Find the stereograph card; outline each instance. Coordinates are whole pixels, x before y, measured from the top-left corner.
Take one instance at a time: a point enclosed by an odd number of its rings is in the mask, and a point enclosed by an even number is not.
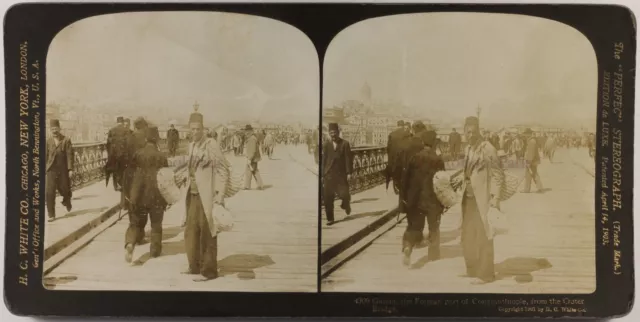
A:
[[[17,4],[5,14],[5,62],[7,133],[7,213],[5,302],[13,314],[35,316],[370,317],[559,317],[610,318],[628,314],[633,304],[634,290],[632,197],[636,34],[634,13],[619,6],[553,5],[171,4],[58,4]]]

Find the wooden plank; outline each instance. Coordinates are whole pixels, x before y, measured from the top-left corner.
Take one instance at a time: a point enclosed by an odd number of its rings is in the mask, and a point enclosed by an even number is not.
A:
[[[322,292],[362,292],[473,293],[564,293],[581,294],[593,292],[595,285],[595,212],[594,206],[595,186],[594,178],[571,161],[579,154],[560,150],[556,155],[557,163],[544,162],[540,167],[540,174],[546,187],[552,189],[543,194],[517,194],[503,204],[508,229],[495,237],[495,261],[498,280],[493,283],[478,286],[470,284],[470,279],[458,276],[466,272],[459,237],[460,207],[453,208],[443,216],[441,226],[442,235],[441,260],[426,262],[427,249],[416,249],[412,257],[411,267],[402,266],[401,239],[407,223],[403,222],[375,241],[366,249],[322,280]]]

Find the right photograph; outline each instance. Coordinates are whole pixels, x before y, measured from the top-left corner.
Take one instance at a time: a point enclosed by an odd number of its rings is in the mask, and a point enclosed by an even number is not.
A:
[[[596,55],[589,40],[576,29],[556,21],[529,16],[485,13],[423,13],[383,17],[361,21],[341,31],[330,44],[324,58],[321,170],[322,193],[321,292],[585,294],[596,290],[595,162],[598,78]]]

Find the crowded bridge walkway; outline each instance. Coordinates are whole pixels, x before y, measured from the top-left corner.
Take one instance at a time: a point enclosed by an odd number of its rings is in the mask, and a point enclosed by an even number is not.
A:
[[[204,283],[194,283],[191,276],[180,274],[187,266],[184,242],[184,229],[180,224],[186,208],[183,200],[172,206],[165,213],[163,223],[163,250],[160,257],[150,258],[148,243],[136,247],[132,264],[124,261],[124,238],[128,223],[125,211],[118,208],[119,195],[111,185],[106,186],[104,180],[85,185],[74,191],[72,211],[48,224],[45,235],[47,255],[45,259],[45,287],[52,289],[83,290],[99,289],[103,290],[228,291],[275,292],[315,292],[317,288],[317,190],[318,186],[317,169],[313,158],[305,145],[276,145],[272,158],[264,157],[259,166],[264,184],[263,190],[244,190],[225,201],[226,205],[234,215],[234,228],[230,231],[220,233],[218,243],[218,265],[221,277]],[[234,176],[239,176],[245,171],[246,159],[242,156],[227,152],[226,157],[232,164]]]
[[[398,198],[391,188],[387,190],[383,182],[372,188],[352,193],[352,212],[349,216],[336,206],[336,225],[327,226],[323,219],[321,260],[322,268],[322,292],[333,292],[486,293],[591,293],[595,288],[595,222],[594,199],[595,190],[594,163],[587,150],[561,148],[557,150],[553,163],[545,159],[538,169],[545,188],[542,193],[517,193],[502,204],[502,226],[494,240],[496,279],[493,283],[471,286],[470,279],[464,277],[465,267],[460,241],[461,208],[458,204],[443,214],[441,224],[441,258],[434,261],[427,261],[427,248],[415,249],[408,266],[403,265],[402,238],[407,225],[404,215],[397,212]],[[505,170],[524,178],[523,167],[513,166]],[[447,169],[456,169],[455,164],[449,163]]]

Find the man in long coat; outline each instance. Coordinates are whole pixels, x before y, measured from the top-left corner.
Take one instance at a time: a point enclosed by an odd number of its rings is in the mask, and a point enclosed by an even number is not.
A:
[[[73,176],[74,156],[71,140],[60,132],[60,122],[56,119],[50,120],[50,128],[52,135],[51,139],[47,140],[47,149],[45,189],[45,198],[49,221],[55,220],[56,214],[55,209],[56,189],[63,198],[62,203],[69,212],[72,208],[71,199],[72,195],[70,178]]]
[[[144,239],[144,230],[147,222],[147,218],[146,216],[139,218],[132,218],[133,212],[130,201],[131,195],[131,188],[134,176],[137,166],[134,161],[134,157],[139,150],[143,149],[147,145],[148,123],[143,118],[139,117],[134,122],[135,131],[126,137],[126,165],[123,177],[122,196],[121,205],[129,211],[129,218],[130,222],[137,220],[137,226],[141,231],[135,236],[138,236],[138,243],[142,243]]]
[[[170,124],[170,128],[167,132],[167,144],[170,156],[175,156],[177,151],[179,140],[179,133],[177,129],[176,130],[174,124]]]
[[[415,246],[423,243],[423,232],[425,224],[425,218],[428,223],[429,235],[428,261],[435,260],[440,257],[440,220],[444,208],[434,192],[433,179],[436,173],[445,169],[443,158],[436,154],[436,133],[432,131],[423,131],[418,134],[424,144],[424,148],[409,159],[403,175],[403,200],[406,200],[407,220],[408,225],[403,236],[402,251],[404,255],[403,264],[409,265],[412,251]]]
[[[124,125],[124,117],[118,117],[116,126],[110,129],[107,135],[107,139],[106,146],[108,154],[107,167],[107,171],[113,175],[113,186],[116,191],[120,191],[122,187],[122,182],[123,176],[126,166],[126,139],[129,133],[129,132]]]
[[[540,150],[538,144],[538,140],[533,136],[533,132],[529,129],[525,129],[523,134],[525,138],[526,142],[524,159],[525,161],[525,179],[523,193],[529,193],[531,189],[531,181],[534,180],[538,192],[543,192],[543,185],[538,172],[538,167],[540,163]]]
[[[460,155],[460,148],[462,143],[462,139],[460,133],[457,132],[455,128],[453,128],[451,133],[449,135],[449,139],[448,141],[451,160],[457,160]]]
[[[125,241],[125,247],[126,251],[125,260],[131,262],[133,253],[135,246],[144,236],[144,228],[148,219],[151,223],[150,250],[151,257],[157,257],[161,254],[162,244],[162,224],[163,218],[167,205],[158,188],[157,177],[158,170],[164,167],[168,167],[168,161],[166,155],[159,151],[157,144],[159,138],[158,127],[149,127],[146,131],[146,143],[145,147],[137,151],[132,158],[131,164],[135,165],[135,170],[130,189],[130,209],[131,213],[129,226],[126,232]]]
[[[334,215],[334,204],[336,195],[342,200],[341,207],[348,215],[351,213],[349,183],[349,179],[353,169],[353,158],[351,148],[349,142],[341,138],[338,126],[335,122],[328,125],[330,140],[323,145],[322,156],[322,171],[323,199],[328,222],[328,225],[333,225],[335,220]]]
[[[200,282],[218,278],[217,253],[218,248],[217,237],[218,231],[213,216],[214,207],[224,206],[224,200],[230,176],[230,165],[224,156],[219,146],[215,140],[204,135],[204,130],[202,116],[194,113],[190,116],[189,124],[193,137],[193,142],[190,143],[188,169],[189,173],[186,192],[186,210],[184,239],[189,268],[184,274],[197,274],[202,275],[193,281]]]
[[[251,190],[251,184],[252,180],[254,177],[258,186],[257,189],[259,190],[263,189],[263,183],[258,167],[258,163],[261,159],[261,156],[259,146],[259,139],[253,131],[252,125],[246,125],[245,130],[245,135],[246,139],[245,150],[244,154],[246,158],[247,166],[246,164],[244,187],[245,190]]]
[[[273,136],[271,132],[268,132],[265,137],[264,141],[264,145],[265,155],[266,153],[270,160],[271,159],[273,155],[273,150],[275,143],[274,137]]]
[[[465,120],[465,135],[469,144],[466,150],[463,172],[462,190],[463,194],[462,203],[462,244],[467,276],[475,279],[474,284],[481,284],[495,281],[493,230],[489,218],[490,207],[500,209],[500,200],[505,178],[503,169],[495,147],[489,142],[482,139],[479,129],[479,118],[471,116]]]
[[[407,200],[403,198],[408,194],[403,190],[407,188],[403,182],[402,184],[402,173],[404,173],[412,157],[417,153],[423,150],[424,146],[424,143],[422,139],[422,133],[427,130],[426,126],[421,121],[417,121],[412,124],[413,135],[406,137],[400,141],[400,144],[397,153],[396,161],[396,166],[400,175],[399,196],[399,209],[401,213],[406,213],[407,209],[406,208]],[[435,133],[430,134],[436,139],[435,138]]]
[[[386,174],[387,178],[386,179],[387,183],[391,180],[393,183],[394,192],[398,195],[403,168],[398,154],[401,150],[401,144],[411,136],[404,127],[404,121],[401,120],[397,122],[398,128],[391,132],[388,137],[387,146],[387,152],[388,160]]]

